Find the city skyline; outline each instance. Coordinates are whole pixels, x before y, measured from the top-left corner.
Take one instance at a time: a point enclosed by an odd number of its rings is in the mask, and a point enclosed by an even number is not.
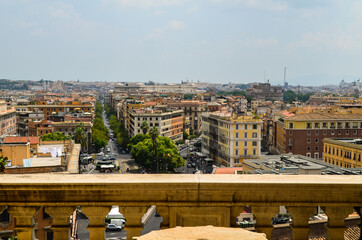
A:
[[[121,0],[100,0],[89,3],[68,1],[55,1],[47,2],[18,0],[18,1],[0,1],[0,5],[2,36],[0,40],[2,56],[0,63],[1,78],[38,80],[43,79],[71,81],[72,80],[91,81],[140,82],[154,81],[161,83],[176,83],[187,80],[215,83],[238,83],[261,82],[268,79],[274,85],[283,83],[284,67],[287,67],[287,82],[293,85],[314,85],[337,84],[343,79],[349,82],[359,79],[360,73],[358,64],[361,59],[362,43],[361,16],[362,4],[357,1],[295,1],[249,0],[207,0],[203,1],[173,0],[141,0],[137,1]]]

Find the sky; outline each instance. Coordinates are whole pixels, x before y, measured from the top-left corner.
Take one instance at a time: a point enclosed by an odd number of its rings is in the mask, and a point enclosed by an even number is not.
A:
[[[342,78],[348,82],[359,79],[362,74],[362,2],[350,0],[171,0],[67,0],[60,1],[46,0],[0,0],[0,78],[13,79],[36,80],[44,79],[59,80],[143,82],[148,81],[176,83],[187,80],[214,83],[236,83],[263,82],[267,79],[274,85],[283,83],[284,67],[287,69],[286,79],[289,84],[313,85],[338,84]]]

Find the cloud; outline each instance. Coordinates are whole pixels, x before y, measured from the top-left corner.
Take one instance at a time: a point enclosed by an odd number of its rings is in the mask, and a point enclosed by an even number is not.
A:
[[[242,41],[242,45],[246,47],[251,47],[262,48],[267,47],[274,46],[278,45],[278,40],[274,38],[269,38],[265,39],[246,39]]]
[[[117,4],[118,6],[125,7],[160,7],[174,5],[178,5],[184,2],[181,0],[104,0],[102,1],[106,3]]]
[[[48,10],[51,17],[59,19],[69,19],[78,18],[80,15],[75,9],[73,5],[60,2],[59,2],[51,6],[50,6]]]
[[[282,3],[270,0],[246,0],[245,3],[246,5],[250,7],[264,9],[270,11],[282,11],[286,9],[287,7],[287,5]]]
[[[43,29],[39,28],[36,29],[30,32],[31,37],[32,36],[39,37],[46,37],[47,35],[47,34]]]
[[[190,13],[197,12],[199,8],[199,6],[197,5],[193,5],[195,6],[191,7],[187,10],[189,14]]]
[[[180,30],[186,28],[186,24],[180,21],[175,20],[171,20],[166,26],[166,29],[176,30]]]
[[[181,30],[186,28],[186,24],[180,21],[175,20],[171,20],[163,27],[156,28],[151,32],[146,35],[146,39],[156,39],[160,37],[166,33],[170,31],[176,31]]]
[[[164,15],[166,12],[167,11],[161,10],[155,10],[154,13],[156,15]]]

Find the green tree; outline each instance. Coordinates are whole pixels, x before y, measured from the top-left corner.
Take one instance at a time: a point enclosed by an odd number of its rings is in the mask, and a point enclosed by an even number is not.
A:
[[[41,139],[43,141],[59,141],[70,140],[71,138],[70,136],[63,134],[65,133],[60,132],[57,132],[53,133],[49,133],[42,136]]]
[[[149,128],[149,126],[147,122],[145,121],[144,120],[141,124],[140,128],[142,129],[143,134],[146,134]]]
[[[188,138],[189,134],[187,132],[183,131],[183,140],[189,139]]]
[[[3,157],[1,154],[0,159],[0,174],[5,172],[5,166],[6,166],[8,162],[7,163],[8,158],[7,157]]]
[[[154,161],[156,161],[156,170],[158,174],[158,167],[157,150],[157,138],[159,134],[159,129],[156,127],[154,126],[150,129],[149,134],[152,140],[153,145]]]
[[[76,127],[75,131],[73,135],[73,139],[74,139],[76,143],[80,143],[81,145],[82,150],[83,152],[85,147],[87,143],[86,127],[85,129],[84,123],[79,123]]]
[[[96,128],[95,127],[92,131],[92,141],[95,146],[95,147],[98,152],[101,148],[104,148],[107,144],[108,140],[108,136],[104,134],[106,133]]]

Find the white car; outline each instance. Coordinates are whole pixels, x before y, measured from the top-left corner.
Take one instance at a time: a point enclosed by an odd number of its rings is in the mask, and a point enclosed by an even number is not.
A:
[[[104,156],[104,153],[102,152],[100,152],[96,155],[99,156]]]

